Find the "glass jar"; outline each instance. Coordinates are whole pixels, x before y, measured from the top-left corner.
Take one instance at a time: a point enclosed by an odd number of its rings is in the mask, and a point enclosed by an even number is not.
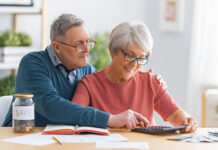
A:
[[[20,132],[25,133],[32,132],[35,126],[34,106],[34,103],[32,99],[33,95],[34,94],[25,93],[22,93],[18,94],[14,94],[15,100],[13,103],[13,126],[14,132]]]

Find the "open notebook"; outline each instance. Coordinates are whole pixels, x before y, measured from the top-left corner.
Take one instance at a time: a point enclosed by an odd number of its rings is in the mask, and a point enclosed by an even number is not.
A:
[[[105,135],[109,135],[110,133],[107,127],[105,130],[104,128],[99,128],[83,126],[78,127],[80,126],[64,125],[47,125],[43,132],[41,133],[46,134],[74,134],[87,133],[91,133]]]

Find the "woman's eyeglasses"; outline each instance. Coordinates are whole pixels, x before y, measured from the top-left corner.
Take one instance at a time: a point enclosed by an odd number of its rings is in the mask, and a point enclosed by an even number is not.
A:
[[[124,59],[129,62],[133,62],[133,61],[137,60],[137,63],[140,65],[144,65],[148,63],[149,59],[147,57],[143,58],[139,58],[125,52],[124,51],[121,47],[120,49],[124,56]]]

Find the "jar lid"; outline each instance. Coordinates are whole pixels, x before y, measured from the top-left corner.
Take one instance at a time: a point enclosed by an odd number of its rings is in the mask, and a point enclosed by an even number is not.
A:
[[[32,98],[34,95],[30,93],[17,93],[19,94],[15,94],[13,95],[17,98]]]

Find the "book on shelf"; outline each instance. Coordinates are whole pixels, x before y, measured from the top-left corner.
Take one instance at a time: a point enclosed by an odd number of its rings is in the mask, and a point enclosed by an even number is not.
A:
[[[42,134],[55,134],[53,135],[58,134],[77,134],[86,133],[91,134],[89,133],[104,135],[109,135],[110,133],[108,129],[109,128],[100,128],[84,126],[79,126],[75,125],[77,126],[69,125],[47,125],[43,131]]]

